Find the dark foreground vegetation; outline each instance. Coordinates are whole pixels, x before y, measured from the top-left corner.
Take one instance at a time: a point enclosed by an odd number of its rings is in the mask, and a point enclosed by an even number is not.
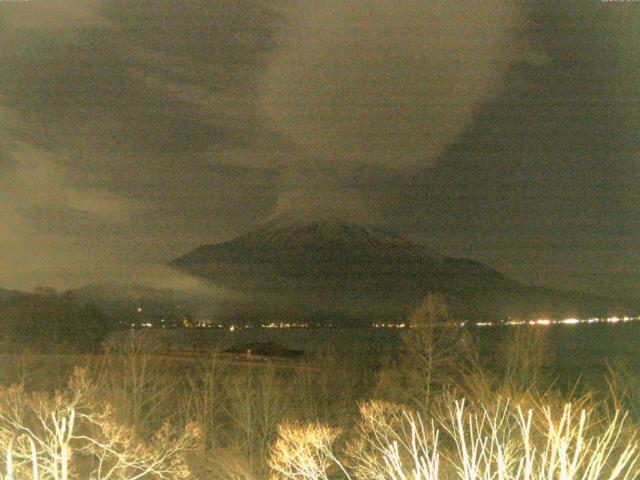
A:
[[[12,470],[18,479],[165,479],[270,478],[304,480],[343,478],[368,480],[397,479],[632,479],[640,475],[637,436],[640,419],[640,383],[628,369],[612,367],[597,381],[557,375],[543,328],[515,327],[490,356],[483,353],[464,329],[452,326],[443,300],[431,295],[410,317],[412,328],[403,333],[401,351],[388,357],[372,354],[355,358],[329,351],[295,359],[261,359],[241,354],[217,352],[195,356],[166,355],[166,347],[149,337],[132,333],[119,341],[104,344],[102,353],[4,353],[0,359],[0,436],[2,474]],[[37,453],[38,472],[32,470],[32,449]],[[13,464],[6,463],[4,453],[11,449]]]
[[[53,353],[68,352],[92,352],[98,348],[110,332],[122,327],[123,318],[117,319],[107,315],[95,303],[83,301],[71,292],[59,294],[51,288],[38,288],[32,293],[16,292],[0,296],[0,343],[4,352],[15,350],[21,346],[27,346],[30,350]]]

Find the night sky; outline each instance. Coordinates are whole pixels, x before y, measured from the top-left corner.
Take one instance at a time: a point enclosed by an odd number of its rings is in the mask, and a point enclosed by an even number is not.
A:
[[[202,243],[226,240],[280,213],[385,225],[442,253],[478,259],[519,280],[548,286],[640,296],[640,1],[479,1],[303,0],[298,2],[257,0],[42,0],[16,1],[0,0],[0,286],[7,288],[68,287],[103,281],[140,282],[186,289],[197,283],[160,265]]]

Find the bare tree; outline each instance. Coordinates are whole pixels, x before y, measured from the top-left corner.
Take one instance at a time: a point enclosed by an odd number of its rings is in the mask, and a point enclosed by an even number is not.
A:
[[[160,480],[185,480],[193,477],[184,458],[184,454],[193,448],[200,432],[196,424],[188,424],[183,431],[177,431],[166,424],[147,441],[141,440],[129,426],[117,422],[109,405],[99,400],[96,388],[87,378],[86,372],[82,369],[77,369],[66,390],[52,395],[43,393],[28,393],[20,386],[0,389],[0,448],[10,454],[5,467],[8,472],[21,478],[31,478],[35,480],[67,480],[71,478],[83,478],[91,480],[135,480],[145,478]],[[38,468],[32,470],[30,464],[34,459]],[[25,433],[18,439],[15,433]]]
[[[96,383],[100,385],[103,393],[112,405],[117,416],[123,422],[130,426],[138,433],[149,433],[160,427],[171,413],[171,399],[176,387],[175,374],[170,371],[170,361],[163,355],[162,347],[155,339],[138,335],[133,331],[129,331],[124,343],[105,346],[105,353],[97,367]]]
[[[219,441],[218,435],[222,406],[224,400],[223,387],[226,373],[223,363],[217,354],[213,353],[204,358],[196,360],[194,371],[188,377],[187,393],[188,397],[187,408],[188,408],[187,417],[194,420],[202,427],[201,446],[202,451],[215,449]]]
[[[382,371],[381,389],[394,400],[398,400],[409,404],[423,412],[429,411],[434,394],[457,385],[469,359],[469,341],[458,324],[449,313],[446,302],[441,294],[430,294],[409,314],[409,328],[401,335],[402,351],[398,360],[390,362]]]

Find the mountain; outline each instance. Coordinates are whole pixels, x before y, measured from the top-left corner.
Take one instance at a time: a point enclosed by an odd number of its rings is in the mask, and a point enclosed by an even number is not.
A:
[[[85,302],[93,303],[123,324],[145,324],[149,323],[155,326],[162,326],[169,327],[184,324],[182,320],[195,318],[197,312],[202,312],[207,304],[207,299],[196,293],[179,291],[166,288],[155,288],[147,285],[137,284],[113,284],[104,283],[87,285],[70,291],[75,297]]]
[[[16,291],[18,290],[9,290],[2,288],[0,288],[0,302],[9,302],[26,295],[24,292]]]
[[[202,246],[172,261],[173,267],[208,280],[213,283],[243,292],[242,299],[220,306],[224,315],[276,320],[286,318],[323,321],[346,321],[401,320],[429,292],[440,292],[445,296],[453,312],[460,318],[474,320],[513,317],[606,315],[622,306],[604,297],[524,285],[479,262],[469,259],[441,256],[422,245],[411,242],[385,229],[331,221],[276,221],[267,223],[255,230],[225,242]]]

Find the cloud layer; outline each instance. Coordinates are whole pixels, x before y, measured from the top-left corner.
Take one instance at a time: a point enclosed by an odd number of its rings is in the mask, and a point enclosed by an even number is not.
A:
[[[261,104],[271,121],[294,141],[305,147],[308,155],[341,166],[360,163],[377,164],[399,169],[433,164],[444,148],[460,134],[487,96],[497,91],[506,66],[518,53],[519,12],[510,0],[495,0],[477,3],[470,12],[469,5],[459,2],[404,2],[355,0],[350,2],[302,2],[292,16],[292,27],[280,35],[281,47],[274,54],[262,84]]]
[[[29,288],[38,284],[72,285],[111,278],[132,277],[200,244],[227,238],[278,212],[296,210],[306,215],[336,215],[367,222],[385,223],[446,253],[477,257],[522,278],[596,287],[590,272],[625,275],[624,286],[637,286],[640,203],[634,193],[639,185],[638,97],[640,10],[631,3],[537,2],[534,6],[508,0],[489,0],[470,7],[463,2],[313,1],[113,0],[34,0],[0,3],[0,266],[0,285]],[[561,262],[563,271],[545,279],[548,264]]]

